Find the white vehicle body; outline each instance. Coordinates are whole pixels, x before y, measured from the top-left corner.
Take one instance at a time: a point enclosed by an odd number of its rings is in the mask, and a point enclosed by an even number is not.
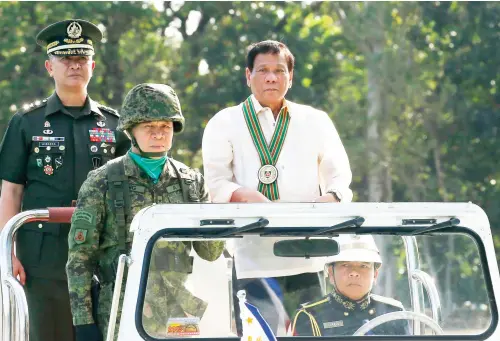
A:
[[[172,229],[233,229],[251,224],[263,218],[269,223],[260,229],[257,234],[286,227],[287,231],[311,227],[326,228],[340,224],[358,217],[364,218],[361,228],[369,230],[371,234],[388,236],[403,240],[401,249],[406,250],[405,261],[408,290],[405,307],[407,311],[424,315],[440,324],[441,304],[450,297],[457,298],[458,294],[444,295],[435,289],[442,286],[421,264],[418,241],[424,240],[431,244],[435,235],[448,237],[446,224],[452,219],[457,219],[459,229],[450,233],[466,243],[478,255],[479,263],[472,264],[478,274],[476,279],[478,295],[486,297],[483,304],[469,316],[470,327],[451,318],[443,325],[444,335],[425,332],[426,328],[419,323],[413,321],[413,335],[390,339],[405,340],[420,339],[419,335],[425,334],[425,339],[430,341],[449,340],[500,340],[500,329],[498,325],[498,303],[496,298],[500,296],[500,279],[491,230],[486,214],[480,207],[470,203],[355,203],[343,204],[274,203],[270,204],[198,204],[154,205],[141,210],[134,219],[130,229],[135,233],[130,255],[122,257],[122,264],[127,263],[125,294],[119,328],[115,332],[119,341],[162,340],[148,334],[140,323],[141,306],[144,302],[145,279],[148,273],[149,256],[157,238]],[[232,259],[226,255],[213,262],[208,262],[194,255],[193,270],[184,285],[191,293],[208,304],[199,322],[199,334],[189,338],[212,338],[219,339],[236,338],[231,287]],[[22,293],[12,289],[11,269],[5,260],[1,264],[3,309],[2,324],[4,340],[7,336],[14,341],[26,341],[29,324],[23,308]],[[409,230],[424,230],[437,225],[436,230],[427,233],[424,239],[409,235]],[[161,237],[172,241],[201,239],[200,235],[188,237],[175,234]],[[281,330],[277,335],[279,339],[289,338],[290,332]],[[9,231],[3,231],[1,241],[7,243]],[[231,254],[230,241],[233,236],[216,240],[225,240]],[[479,327],[472,326],[475,316],[483,321],[478,322]],[[474,297],[458,300],[474,304]],[[111,317],[119,309],[116,298]],[[460,310],[463,306],[458,306],[447,312],[452,317],[454,310]],[[349,340],[353,336],[341,336],[335,340]],[[112,334],[115,324],[111,320],[109,329]],[[119,282],[123,273],[119,268],[117,278]],[[230,225],[223,224],[223,220],[232,221]],[[370,335],[359,339],[374,339]],[[105,340],[113,340],[111,333]],[[401,235],[395,232],[399,230],[406,232]],[[119,290],[115,290],[115,295],[118,299]],[[282,239],[296,238],[291,235]],[[321,234],[325,239],[329,234]],[[454,253],[459,256],[459,250]]]

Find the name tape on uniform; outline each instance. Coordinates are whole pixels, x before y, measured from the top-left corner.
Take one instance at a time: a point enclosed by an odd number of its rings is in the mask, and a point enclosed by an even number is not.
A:
[[[58,147],[60,143],[55,141],[40,141],[38,145],[40,147]]]

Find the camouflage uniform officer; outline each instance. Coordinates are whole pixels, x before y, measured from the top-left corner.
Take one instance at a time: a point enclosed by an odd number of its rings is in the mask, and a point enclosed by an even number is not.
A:
[[[114,278],[114,267],[123,247],[123,252],[129,253],[133,236],[129,229],[133,216],[141,209],[154,203],[208,202],[209,198],[202,175],[179,162],[167,157],[167,152],[171,148],[173,133],[182,131],[184,123],[179,101],[173,89],[168,86],[159,84],[141,84],[134,87],[127,95],[123,103],[119,126],[132,141],[132,148],[126,155],[103,167],[91,172],[80,190],[69,236],[69,255],[66,269],[67,271],[73,322],[76,327],[77,341],[90,341],[99,340],[106,335],[109,317]],[[189,253],[192,244],[188,242],[159,242],[156,247],[152,258],[156,264],[151,271],[169,269],[178,274],[154,273],[152,283],[158,286],[157,291],[167,290],[171,295],[176,288],[182,291],[183,279],[190,266]],[[117,212],[109,185],[109,172],[119,164],[129,185],[124,200],[130,204],[130,211],[125,218],[126,226],[119,227],[120,217]],[[202,258],[212,261],[220,256],[224,247],[224,242],[197,241],[192,243],[195,250]],[[101,282],[97,317],[97,321],[92,317],[91,278],[96,272]],[[184,312],[188,314],[205,310],[202,306]],[[168,303],[163,309],[177,309],[178,305]],[[170,267],[172,259],[178,260],[177,266]],[[160,262],[167,262],[166,266],[161,266]]]
[[[80,187],[90,170],[95,169],[117,156],[125,154],[131,144],[124,134],[115,131],[118,123],[118,112],[92,100],[88,94],[87,87],[95,67],[94,55],[96,44],[100,42],[103,33],[94,25],[84,20],[74,19],[55,23],[42,30],[37,36],[37,43],[44,48],[48,56],[44,64],[48,74],[54,79],[55,91],[50,97],[24,106],[11,118],[0,149],[0,177],[2,181],[2,193],[0,201],[0,230],[9,219],[20,211],[47,207],[70,206],[76,198]],[[73,341],[73,330],[65,270],[67,258],[69,224],[41,223],[26,223],[16,234],[17,257],[13,255],[13,272],[24,286],[29,308],[30,326],[29,334],[32,341]]]
[[[326,266],[329,279],[334,291],[319,300],[303,304],[294,317],[292,327],[295,335],[302,336],[326,336],[353,335],[355,331],[371,319],[384,314],[404,310],[402,303],[396,300],[371,293],[373,285],[378,276],[382,261],[377,247],[371,235],[341,235],[338,239],[340,250],[338,255],[330,257],[330,261]],[[382,324],[371,331],[366,335],[409,335],[408,322],[403,320],[398,320]]]

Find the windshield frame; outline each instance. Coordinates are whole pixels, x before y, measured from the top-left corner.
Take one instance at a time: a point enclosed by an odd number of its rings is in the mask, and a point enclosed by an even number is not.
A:
[[[377,340],[381,341],[398,340],[425,340],[434,339],[455,341],[464,340],[484,340],[491,336],[497,328],[499,316],[485,246],[480,236],[473,230],[464,226],[453,226],[445,229],[431,232],[428,234],[465,234],[471,237],[477,246],[484,278],[491,316],[490,326],[482,333],[475,335],[421,335],[375,336],[366,335],[355,337],[361,340]],[[151,236],[144,251],[143,259],[135,312],[135,327],[141,337],[148,341],[179,341],[187,339],[179,337],[157,338],[148,334],[144,328],[142,318],[152,251],[157,241],[163,237],[174,237],[177,242],[180,235],[183,240],[218,239],[217,234],[228,230],[224,227],[204,228],[200,229],[185,227],[178,228],[174,227],[159,230]],[[401,226],[364,226],[360,227],[349,228],[331,234],[334,235],[351,233],[379,235],[411,236],[411,232],[415,230],[416,226],[411,227]],[[277,336],[277,340],[295,341],[312,339],[317,340],[335,340],[346,339],[346,335],[324,336],[319,337],[307,336]],[[204,338],[191,338],[201,341],[225,340],[230,341],[242,340],[238,337],[216,337]],[[265,228],[266,232],[270,230],[288,230],[284,227]],[[262,238],[277,236],[273,233],[266,233]],[[260,234],[260,230],[241,234]],[[234,235],[226,239],[240,238]],[[321,237],[326,237],[330,234],[326,234]]]

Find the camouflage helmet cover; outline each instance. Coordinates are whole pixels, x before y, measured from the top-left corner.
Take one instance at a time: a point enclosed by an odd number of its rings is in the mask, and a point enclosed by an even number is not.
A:
[[[118,129],[123,131],[131,129],[135,125],[145,122],[158,121],[172,121],[174,125],[174,132],[178,133],[183,130],[185,120],[182,114],[179,100],[175,92],[170,86],[163,84],[157,84],[146,83],[137,85],[129,91],[125,98],[121,109]]]

